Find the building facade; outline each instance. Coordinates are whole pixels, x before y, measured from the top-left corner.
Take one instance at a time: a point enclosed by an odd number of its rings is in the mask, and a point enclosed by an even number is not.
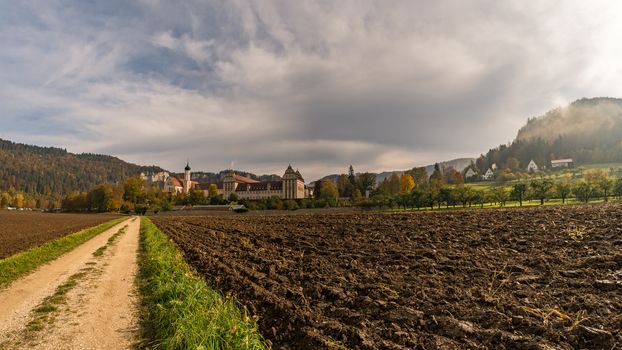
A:
[[[234,194],[240,199],[256,200],[268,198],[275,196],[285,199],[300,199],[312,197],[312,190],[305,185],[304,180],[299,171],[294,171],[290,164],[280,181],[259,181],[236,174],[234,171],[230,171],[221,182],[211,182],[199,183],[191,180],[191,169],[187,163],[184,174],[184,179],[182,180],[172,176],[167,179],[164,187],[166,191],[173,193],[187,193],[192,189],[203,191],[206,197],[209,197],[209,189],[213,184],[218,191],[225,199]]]
[[[563,159],[551,160],[551,167],[554,168],[567,168],[572,167],[573,163],[573,159],[569,159]]]

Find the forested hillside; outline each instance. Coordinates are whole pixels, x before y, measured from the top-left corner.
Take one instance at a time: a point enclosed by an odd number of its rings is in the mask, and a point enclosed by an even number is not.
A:
[[[622,99],[606,98],[579,99],[566,107],[554,109],[539,117],[530,119],[524,127],[520,129],[516,138],[512,143],[492,149],[477,159],[476,164],[479,171],[483,174],[494,162],[500,169],[523,170],[532,158],[540,166],[549,167],[551,159],[571,158],[578,164],[622,162]]]
[[[140,166],[123,161],[115,157],[95,154],[72,154],[63,149],[50,147],[42,147],[20,144],[0,139],[0,191],[21,192],[28,195],[39,195],[54,196],[63,195],[73,191],[85,191],[98,184],[107,183],[119,183],[129,176],[140,174],[141,172],[160,171],[159,167],[152,166],[150,167]]]

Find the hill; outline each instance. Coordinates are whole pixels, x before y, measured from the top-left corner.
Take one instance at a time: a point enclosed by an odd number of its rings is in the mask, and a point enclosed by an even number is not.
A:
[[[478,170],[482,173],[494,163],[501,169],[523,170],[532,158],[539,166],[550,167],[551,159],[572,158],[579,165],[584,164],[618,162],[622,162],[622,99],[610,98],[584,98],[574,102],[567,106],[554,109],[541,116],[529,119],[525,126],[519,130],[516,138],[509,145],[502,145],[489,151],[478,158],[476,163]]]
[[[475,158],[459,158],[454,160],[440,162],[438,163],[441,168],[453,168],[459,171],[461,171],[471,164],[471,162],[475,161]],[[376,176],[376,182],[379,183],[390,176],[395,173],[402,177],[405,171],[410,170],[409,168],[405,170],[384,171],[380,173],[370,173]],[[340,175],[338,174],[332,174],[324,177],[318,180],[331,180],[336,182]],[[434,164],[424,166],[429,176],[432,174],[434,168]]]
[[[115,157],[96,154],[75,154],[68,152],[64,149],[52,147],[42,147],[23,144],[0,139],[0,191],[17,191],[32,195],[61,196],[73,191],[86,191],[94,185],[105,183],[118,183],[129,176],[136,175],[142,172],[161,171],[161,168],[154,166],[141,166],[129,163]]]
[[[199,182],[206,182],[213,183],[222,181],[229,172],[231,170],[222,170],[217,173],[201,171],[193,171],[191,174],[191,180]],[[281,177],[275,174],[269,175],[256,175],[256,174],[240,170],[233,170],[236,174],[253,179],[260,181],[280,181]],[[172,175],[179,178],[183,178],[183,173],[172,173]]]

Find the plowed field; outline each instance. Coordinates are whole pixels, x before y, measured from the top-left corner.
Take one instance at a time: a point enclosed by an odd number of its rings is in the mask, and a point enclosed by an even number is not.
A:
[[[24,250],[34,247],[63,236],[103,223],[116,217],[116,216],[104,214],[56,214],[33,212],[20,212],[0,211],[0,259],[4,258]]]
[[[260,330],[276,349],[561,349],[609,349],[622,347],[622,206],[600,205],[498,210],[472,210],[399,214],[304,215],[289,216],[163,217],[152,220],[180,246],[189,262],[213,285],[225,292],[235,294],[259,319]]]

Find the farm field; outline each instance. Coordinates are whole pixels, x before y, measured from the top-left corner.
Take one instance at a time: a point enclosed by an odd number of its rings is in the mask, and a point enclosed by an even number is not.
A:
[[[0,211],[0,255],[0,259],[4,258],[63,236],[109,221],[118,216],[107,214],[57,214],[34,212],[22,212]]]
[[[622,205],[594,205],[488,210],[467,210],[390,214],[288,215],[154,217],[152,221],[176,242],[188,260],[206,280],[225,293],[233,294],[257,316],[261,333],[277,349],[321,348],[388,349],[577,349],[612,349],[622,342]]]

